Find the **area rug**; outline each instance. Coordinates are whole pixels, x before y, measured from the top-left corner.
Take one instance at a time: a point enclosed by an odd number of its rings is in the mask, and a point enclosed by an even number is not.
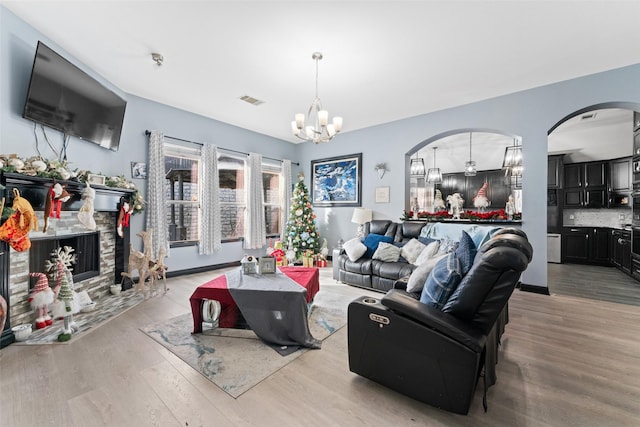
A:
[[[193,324],[191,313],[186,313],[172,319],[148,326],[140,329],[230,395],[236,398],[308,351],[323,351],[303,348],[283,356],[261,340],[251,330],[215,328],[204,329],[201,334],[192,334]],[[316,296],[309,310],[309,326],[312,336],[322,341],[346,325],[348,303],[354,298],[321,290]]]
[[[96,300],[96,307],[93,311],[85,313],[80,312],[74,315],[74,320],[77,331],[72,336],[71,341],[61,342],[57,340],[58,335],[62,332],[64,320],[54,320],[53,325],[39,330],[34,330],[26,341],[17,342],[13,345],[31,345],[54,344],[72,344],[85,335],[111,320],[115,318],[144,301],[144,297],[140,292],[136,293],[133,289],[129,289],[120,293],[119,295],[112,295],[108,294]]]

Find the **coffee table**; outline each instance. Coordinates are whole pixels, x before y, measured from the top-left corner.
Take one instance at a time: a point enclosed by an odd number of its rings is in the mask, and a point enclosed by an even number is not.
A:
[[[225,328],[233,328],[237,324],[240,312],[229,291],[225,274],[221,275],[199,286],[190,297],[190,301],[194,326],[193,333],[198,333],[202,332],[202,308],[204,300],[217,300],[221,306],[221,312],[219,318],[218,327]],[[319,290],[319,272],[318,268],[293,267],[278,267],[280,271],[306,289],[306,299],[307,303],[311,302]]]

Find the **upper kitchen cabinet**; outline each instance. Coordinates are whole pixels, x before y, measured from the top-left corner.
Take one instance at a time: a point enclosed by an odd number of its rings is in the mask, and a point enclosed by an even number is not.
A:
[[[632,192],[632,157],[625,157],[627,158],[618,159],[610,161],[609,168],[610,174],[609,191],[614,192]]]
[[[553,155],[548,157],[548,188],[553,189],[557,189],[562,187],[563,181],[563,159],[564,155]]]
[[[607,206],[607,183],[608,161],[597,161],[595,162],[577,163],[564,165],[564,205],[568,208],[577,208],[582,207],[599,208]]]

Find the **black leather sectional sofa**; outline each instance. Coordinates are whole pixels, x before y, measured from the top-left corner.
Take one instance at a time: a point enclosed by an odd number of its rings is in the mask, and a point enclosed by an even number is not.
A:
[[[352,285],[368,288],[382,292],[392,289],[396,280],[410,275],[417,266],[402,261],[394,262],[387,262],[364,257],[352,262],[343,249],[335,260],[333,258],[333,275],[335,280]],[[374,220],[364,224],[364,235],[366,236],[371,233],[388,236],[393,238],[394,243],[407,242],[413,238],[418,238],[425,224],[424,222],[410,222],[396,223],[390,220]]]
[[[394,283],[400,279],[410,276],[416,266],[401,259],[396,262],[389,262],[363,257],[355,261],[351,261],[343,249],[333,256],[333,279],[341,282],[381,292],[386,292],[394,287]],[[417,221],[410,221],[399,223],[388,220],[374,220],[364,224],[364,238],[371,233],[392,237],[394,243],[406,243],[412,239],[420,237],[424,227],[430,228],[427,236],[438,240],[443,232],[459,237],[463,229],[471,234],[478,248],[498,227],[470,223],[468,224],[454,223],[442,224]]]

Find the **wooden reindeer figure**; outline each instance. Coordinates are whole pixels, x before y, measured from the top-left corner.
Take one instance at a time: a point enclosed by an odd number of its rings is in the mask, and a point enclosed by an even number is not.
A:
[[[152,249],[152,230],[138,232],[137,235],[143,239],[144,247],[144,252],[137,251],[130,242],[130,253],[129,258],[128,271],[121,273],[122,277],[129,277],[133,282],[133,271],[138,270],[138,281],[135,286],[135,292],[141,292],[146,299],[147,295],[147,288],[146,281],[149,276],[150,278],[150,268],[149,266],[152,259],[151,253]]]

